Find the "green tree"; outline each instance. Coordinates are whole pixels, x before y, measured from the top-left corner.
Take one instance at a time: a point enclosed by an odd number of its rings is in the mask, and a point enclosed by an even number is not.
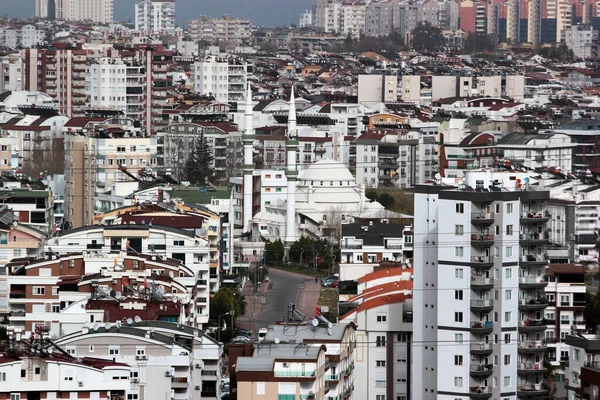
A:
[[[185,172],[186,180],[193,184],[204,184],[206,179],[210,179],[213,175],[213,169],[212,167],[213,157],[210,146],[204,134],[200,134],[200,136],[196,138],[185,165]]]
[[[393,196],[388,193],[381,193],[378,197],[378,202],[387,209],[392,209],[395,204],[395,200]]]
[[[586,293],[586,304],[584,312],[584,319],[586,324],[586,328],[595,330],[598,325],[600,325],[600,299],[597,294],[593,295],[589,293]]]
[[[221,324],[216,328],[219,329],[226,324],[228,329],[221,331],[221,340],[225,342],[229,341],[233,335],[233,326],[231,326],[231,315],[224,316],[224,314],[229,313],[233,310],[234,326],[235,324],[235,320],[246,313],[247,304],[244,296],[230,288],[223,287],[211,298],[209,312],[209,319],[213,321],[215,325]],[[221,317],[219,322],[219,316]]]
[[[268,241],[265,245],[265,263],[268,265],[281,265],[285,254],[285,247],[283,243],[280,239],[275,240],[277,241],[272,242]]]
[[[471,32],[467,37],[465,43],[464,50],[470,53],[485,52],[491,52],[495,51],[496,47],[496,42],[493,35],[488,35],[482,32]]]
[[[433,26],[430,22],[427,21],[423,22],[419,22],[411,33],[412,39],[412,47],[417,51],[436,51],[442,49],[445,41],[440,28]]]

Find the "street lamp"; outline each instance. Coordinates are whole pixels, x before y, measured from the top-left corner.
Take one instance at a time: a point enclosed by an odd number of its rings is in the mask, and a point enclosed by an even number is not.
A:
[[[221,342],[220,337],[221,331],[222,329],[220,324],[221,318],[222,317],[226,316],[231,314],[232,316],[232,311],[229,311],[229,312],[222,314],[218,316],[218,339],[217,337],[218,342]]]
[[[254,332],[256,317],[256,306],[257,290],[260,284],[258,281],[259,274],[259,270],[263,270],[263,266],[261,266],[255,268],[255,277],[254,288],[253,305],[253,309],[252,330],[251,328],[253,334]]]

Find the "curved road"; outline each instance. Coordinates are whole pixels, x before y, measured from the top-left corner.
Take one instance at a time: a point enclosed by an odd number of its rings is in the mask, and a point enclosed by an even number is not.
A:
[[[308,317],[312,316],[319,297],[319,284],[314,282],[314,278],[303,275],[288,272],[273,268],[269,268],[269,282],[262,283],[261,296],[256,298],[256,321],[253,327],[251,322],[254,312],[254,296],[250,295],[246,296],[247,304],[246,315],[241,319],[245,320],[237,325],[249,328],[254,328],[254,335],[261,328],[274,324],[281,319],[287,319],[287,308],[289,303],[292,302],[296,304],[296,308],[301,311]],[[261,297],[266,298],[266,303],[261,306]]]

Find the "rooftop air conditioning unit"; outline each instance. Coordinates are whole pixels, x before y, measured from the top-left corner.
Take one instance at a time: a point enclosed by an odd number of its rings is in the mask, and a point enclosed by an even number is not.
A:
[[[134,383],[138,383],[139,381],[139,379],[137,378],[135,378],[131,381]]]
[[[140,360],[140,356],[136,356],[135,358],[136,360]]]

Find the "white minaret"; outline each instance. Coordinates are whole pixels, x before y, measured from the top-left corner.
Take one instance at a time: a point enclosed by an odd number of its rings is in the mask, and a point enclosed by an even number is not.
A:
[[[247,232],[251,230],[251,223],[253,215],[252,211],[253,207],[252,196],[253,198],[253,172],[254,170],[253,155],[254,131],[253,126],[253,114],[252,95],[250,83],[248,83],[247,89],[245,115],[245,123],[243,137],[244,156],[243,177],[243,232]]]
[[[296,151],[299,143],[298,139],[296,123],[296,110],[295,105],[294,90],[292,85],[289,106],[288,123],[286,139],[287,161],[287,168],[286,172],[287,182],[287,197],[286,220],[286,233],[285,242],[289,244],[297,240],[295,236],[295,199],[296,181],[298,175],[296,157]]]

